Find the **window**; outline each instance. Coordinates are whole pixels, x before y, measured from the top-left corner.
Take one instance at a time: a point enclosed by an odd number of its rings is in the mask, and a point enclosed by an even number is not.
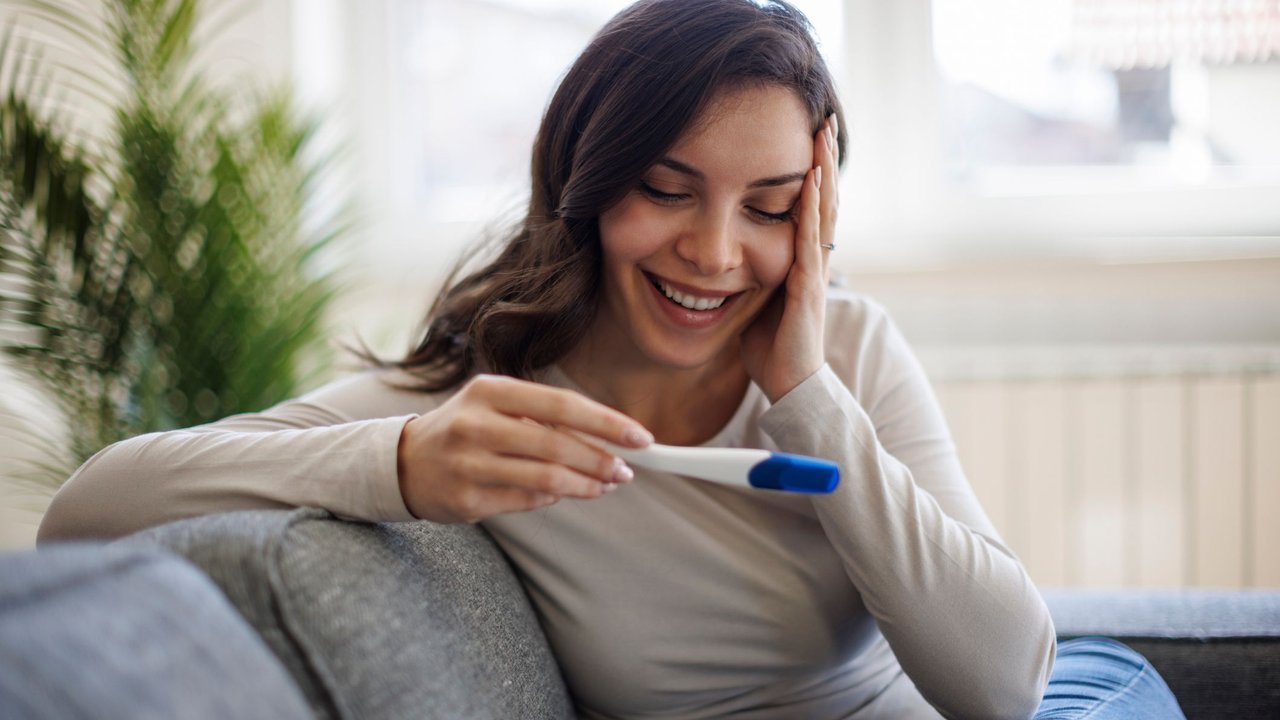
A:
[[[853,114],[854,163],[843,186],[857,209],[842,219],[843,230],[863,253],[863,265],[920,265],[974,257],[1157,259],[1275,255],[1280,250],[1280,136],[1272,129],[1280,125],[1280,3],[1272,0],[907,0],[845,0],[846,100]]]
[[[845,101],[852,144],[842,177],[841,262],[861,266],[916,266],[970,256],[1188,257],[1280,253],[1280,95],[1280,0],[803,0],[798,4],[813,21]],[[527,190],[529,152],[541,113],[561,74],[592,35],[626,0],[294,0],[299,83],[345,108],[371,241],[370,257],[401,274],[411,267],[447,267],[460,247],[503,211],[519,208]]]
[[[1219,182],[1280,180],[1280,5],[1262,2],[1230,3],[1154,2],[1131,0],[1048,0],[1032,3],[1009,0],[938,0],[934,2],[933,47],[941,78],[945,163],[950,180],[994,192],[1012,192],[1028,183],[1045,187],[1049,176],[1066,185],[1195,186]]]
[[[388,21],[392,62],[392,133],[404,143],[394,158],[393,172],[398,200],[428,208],[435,218],[460,221],[483,221],[493,214],[496,205],[508,204],[527,193],[529,156],[541,114],[563,73],[600,27],[632,0],[393,0]],[[823,48],[838,47],[840,26],[838,1],[796,2],[829,37]]]

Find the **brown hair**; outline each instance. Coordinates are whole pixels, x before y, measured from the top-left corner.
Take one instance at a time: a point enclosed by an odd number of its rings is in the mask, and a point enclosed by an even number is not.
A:
[[[531,196],[527,213],[492,261],[458,281],[467,258],[458,263],[427,315],[423,339],[403,360],[378,365],[409,370],[420,383],[416,389],[432,392],[457,387],[481,367],[489,371],[523,378],[563,357],[582,337],[594,318],[601,289],[601,254],[597,218],[628,193],[706,107],[717,91],[742,83],[777,85],[793,90],[808,109],[813,133],[833,111],[840,116],[838,146],[843,159],[846,127],[830,73],[818,51],[807,18],[783,0],[640,0],[608,21],[566,73],[545,112],[533,147]]]

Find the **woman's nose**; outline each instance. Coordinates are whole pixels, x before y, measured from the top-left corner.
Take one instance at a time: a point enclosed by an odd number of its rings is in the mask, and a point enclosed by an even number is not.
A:
[[[698,220],[683,232],[676,245],[677,254],[696,269],[699,274],[710,276],[725,273],[741,263],[741,248],[733,233],[732,213],[719,211],[707,211],[699,214]]]

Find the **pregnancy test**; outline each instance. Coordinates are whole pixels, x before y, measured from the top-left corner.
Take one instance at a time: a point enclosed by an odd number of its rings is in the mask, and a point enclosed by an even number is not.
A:
[[[648,468],[741,487],[815,494],[831,493],[837,486],[840,479],[838,466],[830,461],[799,455],[778,453],[758,449],[690,447],[654,444],[642,449],[627,448],[600,441],[595,441],[628,463]]]

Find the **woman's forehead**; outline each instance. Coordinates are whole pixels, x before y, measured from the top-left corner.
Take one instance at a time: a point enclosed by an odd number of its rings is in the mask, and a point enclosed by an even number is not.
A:
[[[724,91],[715,96],[701,116],[684,132],[666,155],[710,175],[716,169],[759,174],[764,177],[805,170],[812,164],[812,141],[807,108],[793,91],[780,86],[767,85],[745,87]]]

